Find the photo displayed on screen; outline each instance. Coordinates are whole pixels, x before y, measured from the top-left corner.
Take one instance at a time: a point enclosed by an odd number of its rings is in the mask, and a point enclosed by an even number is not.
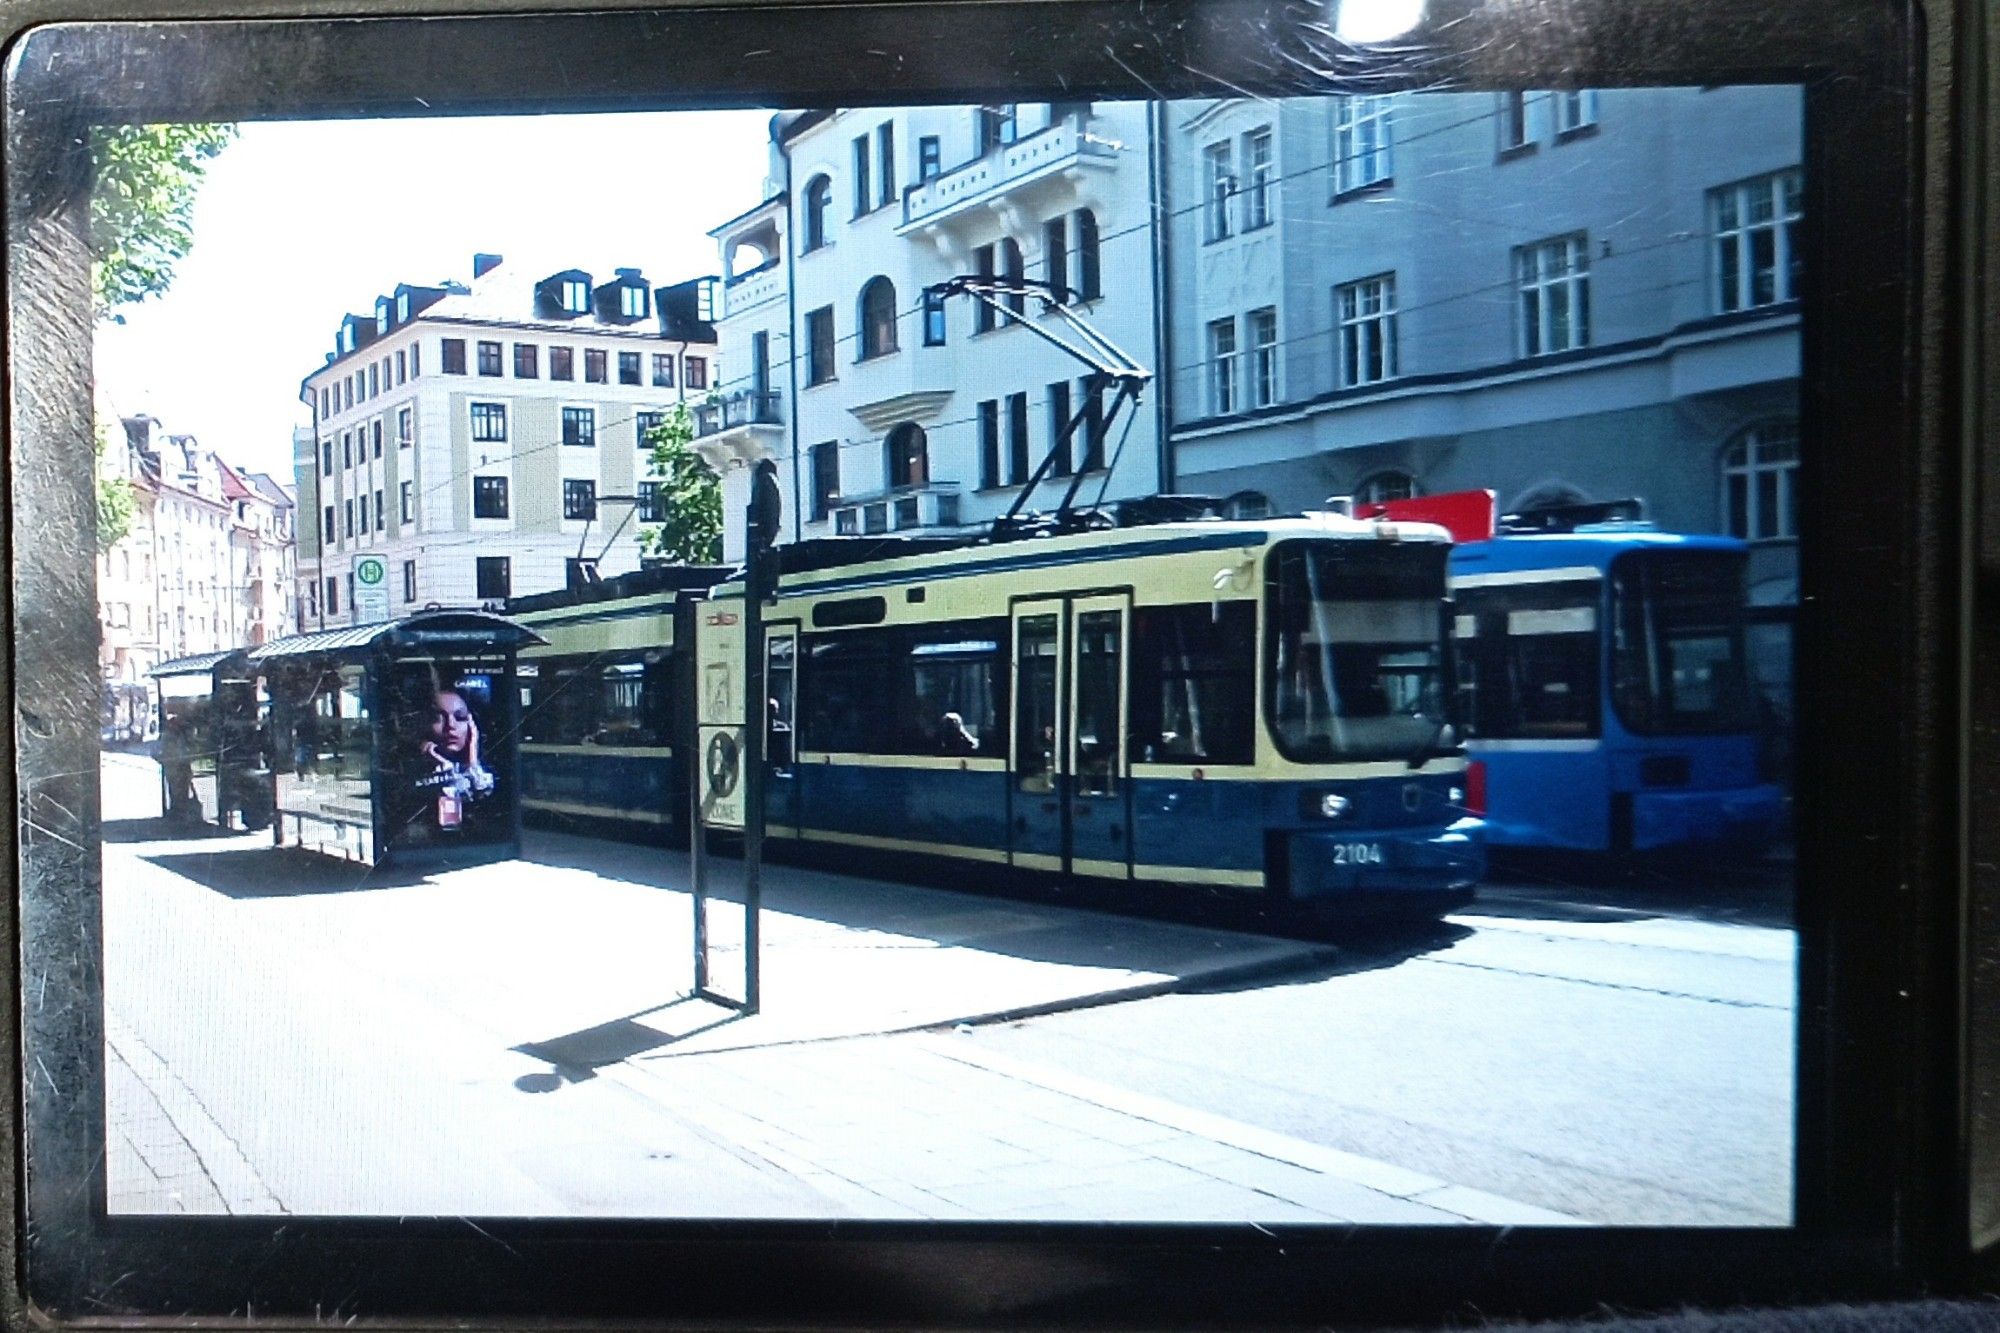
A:
[[[481,1216],[1777,1227],[1793,1222],[1800,977],[1795,906],[1794,643],[1811,476],[1809,149],[1800,87],[1712,85],[1303,95],[249,123],[205,130],[192,245],[169,290],[97,326],[95,373],[115,403],[104,467],[133,479],[133,523],[99,560],[107,718],[159,660],[308,632],[355,656],[268,680],[277,831],[223,829],[201,732],[173,726],[162,767],[109,723],[103,769],[110,1211]],[[762,465],[778,469],[782,584],[762,608],[762,681],[749,677],[744,514]],[[153,1149],[160,1113],[198,1100],[230,1155],[210,1190]],[[519,646],[404,630],[366,641],[385,601],[397,621],[433,607],[506,618]],[[332,163],[356,163],[395,212],[303,209]],[[196,674],[158,694],[165,723],[200,721],[212,686]],[[577,208],[575,192],[495,185],[618,180],[617,206]],[[759,812],[764,858],[752,931],[741,849]],[[209,364],[218,345],[242,347],[225,385]],[[756,958],[761,1008],[736,1012]]]

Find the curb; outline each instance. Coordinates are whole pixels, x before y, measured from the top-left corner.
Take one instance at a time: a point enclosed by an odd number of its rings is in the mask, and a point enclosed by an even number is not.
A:
[[[935,1036],[920,1040],[939,1056],[1199,1138],[1456,1215],[1469,1222],[1495,1226],[1590,1226],[1584,1219],[1435,1178],[1394,1165],[1301,1140],[1143,1094],[1116,1088],[1085,1078],[1021,1062]]]

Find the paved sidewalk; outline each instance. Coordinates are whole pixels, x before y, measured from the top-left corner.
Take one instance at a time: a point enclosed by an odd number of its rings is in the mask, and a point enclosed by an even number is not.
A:
[[[1319,945],[771,866],[764,891],[764,1012],[748,1019],[686,996],[693,922],[681,853],[531,833],[527,860],[411,880],[366,877],[350,866],[271,848],[261,835],[176,839],[131,822],[105,847],[111,1175],[115,1211],[865,1218],[1557,1224],[1571,1219],[1404,1170],[991,1054],[952,1033],[962,1023],[1297,972],[1335,952]],[[717,985],[728,984],[731,907],[715,912]]]

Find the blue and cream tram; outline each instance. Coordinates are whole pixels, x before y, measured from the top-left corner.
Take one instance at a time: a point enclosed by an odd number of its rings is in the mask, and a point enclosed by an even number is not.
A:
[[[1199,885],[1319,907],[1436,911],[1468,898],[1484,867],[1479,820],[1465,808],[1465,760],[1447,719],[1446,531],[1428,523],[1366,523],[1331,514],[1261,522],[1170,522],[834,563],[788,546],[778,596],[766,609],[767,717],[767,845],[790,843],[795,855],[847,864],[859,848],[928,858],[943,867],[972,864],[1093,881]],[[708,716],[742,716],[741,584],[720,588],[696,615],[696,689]],[[704,807],[728,809],[736,743],[704,730]]]
[[[524,822],[534,826],[586,830],[644,842],[673,841],[685,837],[686,783],[674,743],[684,694],[677,648],[687,636],[677,627],[694,591],[716,583],[730,571],[699,566],[641,570],[570,590],[517,598],[507,604],[510,617],[546,641],[522,651],[517,667],[522,719],[520,754]]]
[[[1483,785],[1490,842],[1497,847],[1619,853],[1734,847],[1760,849],[1781,834],[1784,816],[1781,789],[1762,776],[1763,727],[1744,649],[1746,546],[1735,538],[1665,534],[1638,523],[1612,523],[1589,529],[1501,535],[1456,547],[1451,559],[1457,654],[1476,785]]]

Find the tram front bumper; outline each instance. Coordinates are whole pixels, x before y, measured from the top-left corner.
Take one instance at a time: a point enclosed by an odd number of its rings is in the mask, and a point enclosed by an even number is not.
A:
[[[1293,899],[1308,900],[1362,894],[1468,893],[1485,874],[1484,820],[1467,816],[1448,825],[1380,830],[1343,829],[1302,831],[1292,834],[1288,850],[1289,893]]]

